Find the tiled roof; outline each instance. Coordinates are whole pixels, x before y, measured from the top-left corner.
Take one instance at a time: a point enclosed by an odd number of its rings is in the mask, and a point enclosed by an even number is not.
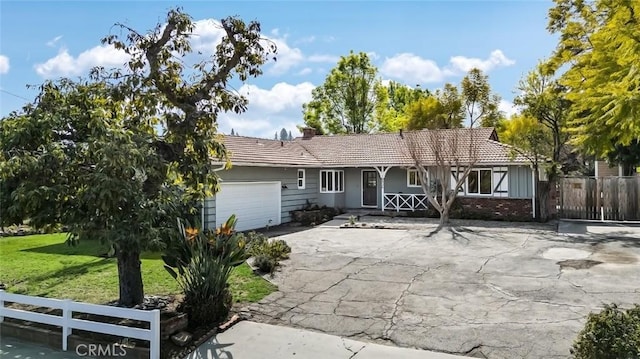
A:
[[[511,146],[495,141],[493,127],[472,129],[425,130],[400,133],[353,134],[349,135],[315,136],[309,139],[297,138],[293,141],[282,141],[233,136],[225,137],[224,142],[231,154],[231,161],[235,164],[296,165],[314,167],[356,167],[382,165],[410,166],[414,164],[414,156],[424,165],[435,164],[437,151],[441,152],[448,161],[453,162],[456,157],[460,164],[469,163],[472,158],[477,158],[477,164],[528,164],[527,158],[515,152]]]
[[[239,164],[276,165],[319,166],[322,164],[302,146],[298,143],[293,141],[285,141],[261,139],[248,137],[236,136],[225,136],[222,141],[224,144],[231,160],[232,164]]]

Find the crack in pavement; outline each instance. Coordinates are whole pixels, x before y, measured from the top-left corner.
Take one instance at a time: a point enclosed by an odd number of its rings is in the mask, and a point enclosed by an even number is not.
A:
[[[344,340],[346,339],[343,337],[342,337],[340,338],[343,346],[346,350],[352,353],[352,355],[348,358],[350,359],[356,356],[360,351],[366,347],[366,344],[363,344],[359,349],[355,350],[355,351],[350,348],[352,347],[347,346]]]
[[[304,234],[299,241],[289,265],[282,273],[280,295],[253,307],[261,319],[349,338],[464,355],[468,353],[491,358],[505,357],[556,358],[568,350],[574,337],[589,311],[598,309],[603,301],[627,300],[640,293],[640,289],[630,284],[626,278],[640,273],[640,269],[625,267],[623,272],[614,272],[618,267],[612,266],[599,271],[559,269],[554,262],[542,257],[544,250],[558,246],[558,238],[545,239],[536,233],[516,234],[517,230],[465,232],[455,239],[448,238],[449,234],[433,238],[428,241],[422,240],[418,231],[411,235],[397,234],[390,232],[349,232],[333,230]],[[345,340],[344,344],[353,355],[359,346]]]
[[[394,322],[396,318],[398,311],[400,307],[400,302],[403,301],[407,293],[409,293],[411,287],[418,277],[423,275],[430,271],[429,267],[425,268],[419,273],[413,276],[411,280],[395,302],[393,311],[387,327],[383,330],[383,337],[388,337],[390,331],[394,325]]]

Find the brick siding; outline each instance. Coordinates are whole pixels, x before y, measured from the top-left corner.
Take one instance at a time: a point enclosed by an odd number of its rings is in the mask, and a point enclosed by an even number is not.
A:
[[[532,221],[532,199],[494,198],[480,197],[459,197],[455,200],[458,202],[458,213],[454,216],[459,218],[478,219],[504,220],[515,221]]]

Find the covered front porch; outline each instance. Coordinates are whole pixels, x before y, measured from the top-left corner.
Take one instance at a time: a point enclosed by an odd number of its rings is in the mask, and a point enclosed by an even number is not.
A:
[[[387,165],[385,166],[378,166],[320,170],[318,203],[325,206],[348,209],[365,209],[373,211],[392,212],[424,210],[430,205],[420,185],[415,179],[415,173],[410,175],[407,167],[396,165]],[[334,184],[339,181],[339,186]]]
[[[394,191],[394,189],[402,188],[402,186],[398,187],[398,179],[389,177],[392,181],[392,190],[387,193],[385,184],[389,171],[395,166],[374,166],[373,168],[377,173],[380,180],[380,196],[382,201],[380,208],[382,212],[389,211],[407,211],[424,210],[428,208],[428,200],[426,195],[422,193],[422,189],[419,185],[416,177],[410,178],[406,173],[406,168],[402,169],[406,176],[403,191]],[[404,193],[409,188],[418,193]],[[366,191],[366,184],[363,180],[363,192]]]

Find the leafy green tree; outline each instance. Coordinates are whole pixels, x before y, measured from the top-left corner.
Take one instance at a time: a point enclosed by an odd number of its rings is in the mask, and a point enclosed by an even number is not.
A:
[[[192,52],[190,41],[194,28],[192,18],[178,9],[171,9],[164,23],[144,35],[124,25],[116,24],[127,33],[124,39],[111,35],[102,40],[129,54],[130,58],[123,70],[94,69],[88,79],[76,81],[64,80],[46,82],[34,103],[0,121],[0,188],[12,183],[11,202],[2,202],[2,213],[12,213],[11,218],[28,218],[36,228],[59,222],[69,226],[72,240],[99,239],[112,245],[117,256],[120,304],[129,306],[142,302],[144,295],[139,256],[144,249],[162,246],[162,239],[175,232],[176,216],[183,216],[194,201],[200,201],[217,188],[217,177],[210,164],[211,158],[226,159],[226,151],[217,134],[217,116],[222,111],[241,113],[246,109],[247,99],[226,87],[234,77],[242,81],[262,74],[261,67],[275,50],[275,46],[265,43],[260,34],[260,25],[256,22],[246,23],[232,16],[221,21],[225,35],[211,57],[189,68],[182,57]],[[154,130],[159,124],[166,130],[161,136]]]
[[[462,127],[462,123],[464,119],[464,113],[462,105],[462,101],[456,86],[447,83],[443,90],[438,90],[435,95],[419,99],[409,104],[406,110],[408,121],[407,128],[411,130],[424,129],[448,129]]]
[[[547,70],[554,71],[566,70],[559,78],[559,83],[567,88],[566,97],[571,103],[568,126],[572,129],[572,141],[594,155],[602,156],[613,150],[615,145],[610,139],[616,139],[617,144],[628,145],[635,139],[640,138],[640,102],[637,95],[640,88],[640,74],[637,67],[640,62],[640,1],[599,0],[593,1],[555,0],[555,6],[549,10],[549,21],[547,29],[554,34],[558,34],[559,42],[552,56],[546,64]]]
[[[430,96],[430,91],[418,87],[412,88],[394,81],[390,81],[386,86],[380,83],[375,87],[376,97],[376,103],[374,116],[377,129],[382,132],[393,132],[408,127],[407,107],[411,104],[415,102]]]
[[[552,130],[544,125],[534,117],[526,114],[513,115],[509,120],[503,122],[499,137],[503,143],[510,144],[514,155],[518,154],[525,157],[530,161],[534,174],[534,178],[539,178],[540,169],[548,170],[546,160],[548,154],[552,152],[553,148],[553,134]],[[534,184],[536,199],[536,218],[547,218],[546,210],[549,191],[547,190],[543,191],[539,190],[538,182],[536,180]]]
[[[315,128],[317,134],[362,133],[369,132],[373,126],[373,118],[376,101],[374,91],[377,81],[377,69],[371,62],[367,54],[363,52],[356,54],[352,51],[348,56],[342,56],[337,65],[330,71],[323,84],[312,91],[312,101],[303,105],[304,119],[306,126]]]
[[[552,159],[557,164],[561,162],[561,156],[564,148],[569,139],[569,135],[566,128],[570,105],[569,101],[565,99],[565,88],[558,83],[551,75],[545,73],[543,66],[539,66],[527,74],[519,83],[518,88],[521,94],[513,101],[522,108],[522,112],[535,119],[542,125],[551,131],[553,145],[549,152],[544,154]]]
[[[504,117],[502,113],[498,109],[500,98],[497,94],[492,93],[488,80],[488,76],[483,73],[480,69],[472,68],[463,79],[461,83],[461,91],[463,107],[466,113],[469,123],[469,127],[474,127],[478,124],[483,127],[496,127],[497,123]]]
[[[630,176],[636,172],[636,168],[640,166],[640,139],[633,139],[629,145],[622,145],[616,140],[612,141],[614,144],[614,150],[608,153],[607,158],[609,163],[622,165],[623,171],[623,175]]]

